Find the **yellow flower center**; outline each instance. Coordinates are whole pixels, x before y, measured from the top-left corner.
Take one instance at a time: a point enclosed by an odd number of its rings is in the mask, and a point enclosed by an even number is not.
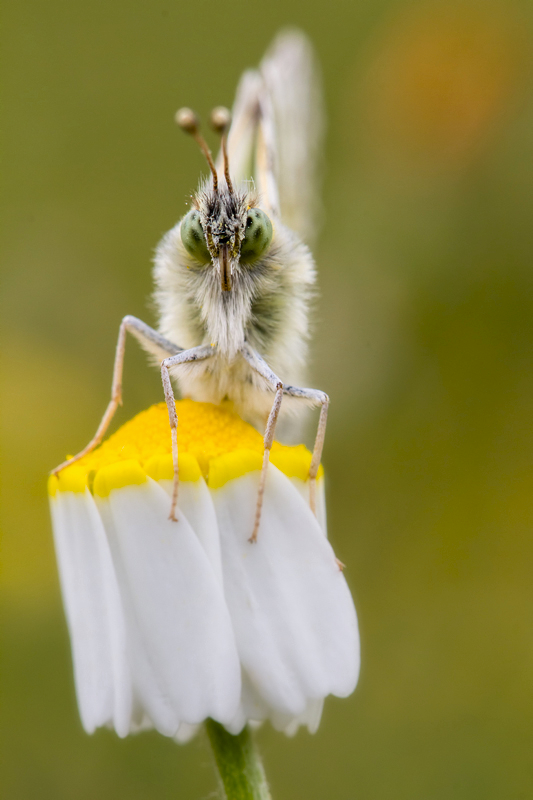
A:
[[[49,480],[49,493],[54,496],[57,491],[83,492],[87,486],[96,494],[105,496],[114,488],[145,482],[147,476],[157,480],[171,480],[173,476],[170,430],[166,403],[159,403],[142,412],[125,424],[97,449]],[[231,410],[230,404],[214,405],[185,399],[177,401],[179,467],[180,481],[194,481],[203,476],[212,490],[218,488],[230,480],[262,467],[263,439],[260,433]],[[289,477],[307,479],[312,453],[303,445],[291,447],[274,442],[270,456],[270,461]]]

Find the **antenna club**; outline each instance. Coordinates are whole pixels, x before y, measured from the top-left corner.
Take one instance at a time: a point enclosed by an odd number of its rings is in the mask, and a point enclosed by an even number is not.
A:
[[[210,125],[215,132],[222,134],[226,132],[231,122],[231,113],[226,107],[218,106],[212,110],[210,117]]]
[[[190,109],[186,107],[179,109],[175,116],[176,123],[186,132],[190,134],[194,138],[204,155],[207,161],[212,174],[214,194],[218,193],[218,178],[216,169],[211,152],[205,140],[200,132],[200,125],[198,116]]]
[[[175,117],[175,121],[180,128],[191,135],[197,134],[199,130],[199,119],[195,112],[189,108],[183,107],[176,112]]]

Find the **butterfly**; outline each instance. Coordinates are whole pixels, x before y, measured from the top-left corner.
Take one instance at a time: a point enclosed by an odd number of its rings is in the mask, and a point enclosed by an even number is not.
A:
[[[218,404],[229,399],[238,415],[264,431],[264,452],[251,542],[257,539],[269,459],[279,416],[304,405],[321,408],[309,473],[309,503],[315,511],[316,480],[324,442],[329,400],[324,392],[303,387],[308,345],[310,310],[317,270],[309,245],[315,236],[317,211],[316,178],[322,126],[321,93],[313,51],[305,35],[298,31],[284,31],[274,41],[257,70],[246,71],[240,80],[232,113],[220,106],[211,113],[211,126],[220,137],[220,152],[215,160],[201,132],[197,114],[185,107],[176,114],[176,123],[196,140],[209,165],[210,176],[191,197],[190,209],[164,237],[157,248],[154,262],[155,300],[159,318],[157,330],[131,315],[121,321],[115,359],[111,399],[96,433],[85,449],[55,469],[55,474],[99,446],[122,398],[122,376],[127,332],[159,361],[171,432],[174,474],[170,519],[176,519],[179,480],[177,430],[178,422],[172,380],[176,382],[182,396],[198,401]]]

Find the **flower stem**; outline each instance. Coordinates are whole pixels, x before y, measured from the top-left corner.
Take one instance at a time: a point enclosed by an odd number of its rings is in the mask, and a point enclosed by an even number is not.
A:
[[[271,800],[262,763],[253,741],[249,729],[245,728],[239,735],[235,736],[227,732],[223,726],[209,718],[206,722],[206,729],[214,753],[215,759],[224,793],[225,800]]]

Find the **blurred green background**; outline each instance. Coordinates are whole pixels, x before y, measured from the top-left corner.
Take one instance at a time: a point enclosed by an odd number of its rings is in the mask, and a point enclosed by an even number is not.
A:
[[[357,692],[348,700],[328,700],[319,733],[289,740],[265,726],[258,736],[275,800],[389,800],[499,799],[533,797],[533,230],[533,6],[520,0],[443,2],[274,0],[266,3],[183,2],[7,0],[3,16],[4,233],[2,266],[3,380],[2,716],[3,750],[2,796],[13,800],[213,798],[215,783],[209,751],[201,738],[182,748],[154,733],[122,740],[106,730],[88,738],[82,731],[75,704],[68,643],[58,587],[45,494],[46,471],[89,441],[109,397],[113,353],[120,319],[126,312],[154,322],[147,298],[151,290],[150,259],[158,239],[184,211],[186,196],[205,168],[200,155],[172,123],[174,109],[187,103],[205,115],[214,104],[231,104],[240,71],[256,64],[279,27],[298,24],[312,37],[323,68],[329,122],[323,202],[326,216],[317,252],[322,298],[317,316],[312,382],[333,397],[326,462],[331,537],[356,599],[362,634],[362,673]],[[162,397],[159,377],[132,344],[127,351],[125,403],[119,422]]]

